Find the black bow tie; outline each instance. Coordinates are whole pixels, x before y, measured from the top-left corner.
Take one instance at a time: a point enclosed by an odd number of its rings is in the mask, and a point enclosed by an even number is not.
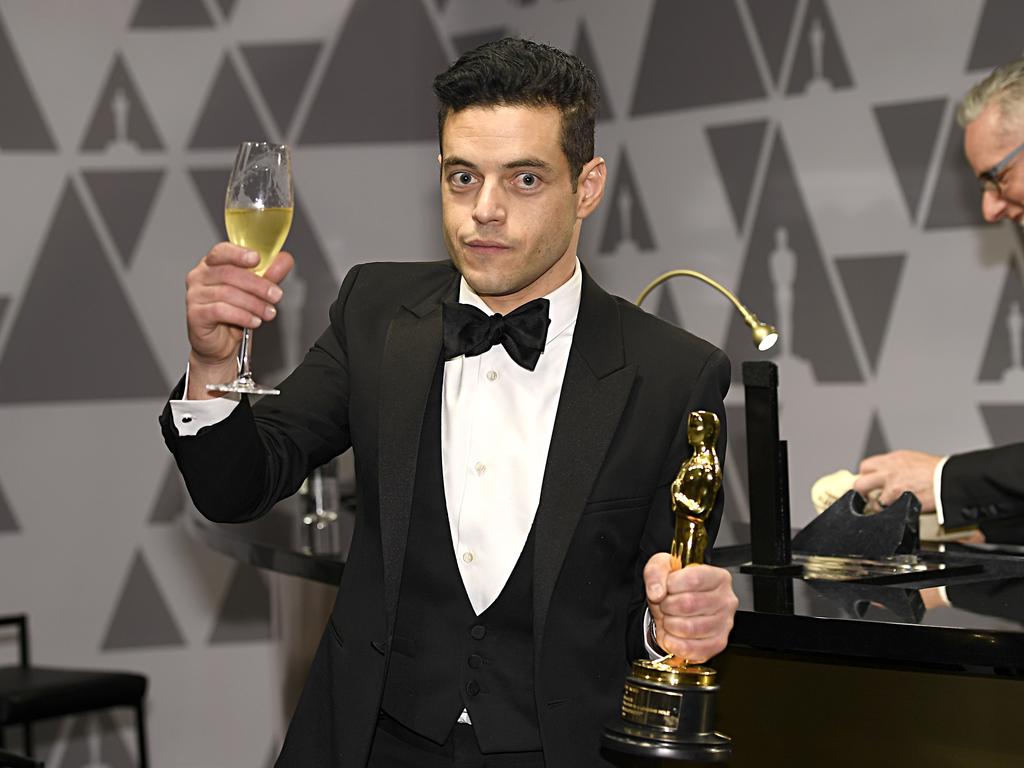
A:
[[[474,306],[455,302],[444,302],[443,307],[443,349],[445,361],[461,355],[469,357],[482,354],[499,342],[516,363],[533,372],[544,349],[549,321],[548,314],[549,300],[541,298],[530,301],[505,316],[498,314],[488,315]]]

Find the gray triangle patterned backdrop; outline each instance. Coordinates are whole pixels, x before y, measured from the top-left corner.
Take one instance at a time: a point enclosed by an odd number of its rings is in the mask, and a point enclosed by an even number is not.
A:
[[[994,382],[1003,381],[1014,384],[1024,381],[1024,285],[1015,260],[1010,260],[1007,265],[1000,295],[993,312],[991,326],[978,377],[980,382]]]
[[[977,25],[977,32],[970,50],[967,69],[976,71],[991,69],[1024,53],[1024,48],[1019,31],[1024,25],[1024,5],[1014,0],[985,0],[982,12]]]
[[[110,73],[96,102],[93,113],[80,147],[81,151],[130,150],[154,151],[164,148],[143,97],[127,68],[122,57],[118,55],[114,60]]]
[[[166,390],[168,383],[143,333],[132,306],[101,245],[73,183],[68,180],[0,360],[0,403],[61,401],[156,397]],[[73,388],[67,385],[67,371],[100,371],[117,372],[111,377],[79,376]],[[91,289],[83,294],[74,280],[74,275],[88,273]],[[66,317],[73,308],[76,320],[73,331],[66,326]],[[48,354],[39,354],[39,340],[46,340]],[[66,256],[75,253],[74,270],[69,269]]]
[[[167,30],[171,29],[212,27],[214,22],[205,3],[201,0],[177,0],[170,2],[163,0],[139,0],[131,21],[131,28],[138,29]]]
[[[607,207],[604,228],[599,247],[600,254],[612,254],[624,246],[632,246],[641,251],[651,251],[656,247],[647,215],[644,211],[641,188],[637,183],[625,148],[619,154],[614,176],[610,181],[610,186],[605,194],[605,203]]]
[[[0,484],[0,535],[14,533],[18,532],[20,529],[9,501],[4,493],[3,486]]]
[[[209,642],[213,645],[271,640],[270,594],[265,579],[257,569],[247,565],[239,565],[235,570],[224,598]]]
[[[1013,0],[635,0],[312,0],[283,7],[264,0],[97,0],[92,3],[0,0],[0,224],[8,239],[0,271],[0,590],[12,608],[29,611],[55,661],[143,671],[149,678],[151,763],[166,766],[261,765],[286,724],[276,694],[297,662],[276,622],[287,601],[269,575],[229,559],[193,539],[195,511],[159,436],[155,419],[187,356],[183,310],[184,275],[223,234],[224,189],[235,146],[249,137],[288,140],[294,147],[298,201],[286,247],[297,256],[277,318],[256,334],[256,374],[277,381],[322,333],[342,276],[356,263],[439,255],[436,112],[430,81],[454,56],[486,40],[517,34],[575,51],[593,67],[603,90],[596,149],[608,160],[608,185],[600,210],[583,225],[581,258],[598,283],[628,299],[664,270],[689,266],[719,279],[763,319],[778,325],[783,437],[788,442],[794,529],[811,519],[807,493],[814,479],[876,452],[907,447],[942,454],[1024,438],[1024,283],[1011,264],[1023,256],[1019,232],[981,225],[978,188],[964,159],[953,110],[967,87],[992,67],[1024,51],[1024,4]],[[644,309],[726,348],[738,380],[742,360],[760,357],[731,307],[714,292],[673,282],[652,295]],[[56,720],[39,728],[48,766],[135,765],[129,717]],[[742,388],[736,380],[727,402],[726,515],[719,543],[748,541],[747,464]],[[311,654],[327,615],[316,615],[300,633]],[[953,354],[938,354],[928,333],[941,323]],[[54,599],[55,586],[75,584],[76,603]],[[54,467],[54,454],[77,458]]]
[[[436,103],[430,87],[433,76],[447,66],[449,55],[420,0],[356,0],[336,43],[301,135],[303,144],[323,144],[353,142],[423,141],[436,139]],[[388,39],[390,66],[366,68],[365,62],[377,59],[382,39]],[[393,23],[398,17],[404,21],[400,26]]]
[[[939,129],[946,105],[946,98],[876,106],[874,110],[892,165],[907,205],[909,219],[915,222],[926,179],[933,157]]]
[[[632,107],[632,115],[637,116],[763,98],[766,94],[735,0],[657,0],[651,19]],[[715,71],[716,78],[687,76],[689,73]],[[693,18],[701,18],[701,24],[692,23]],[[666,79],[674,84],[666,88]]]
[[[0,101],[4,106],[4,118],[0,122],[0,150],[7,151],[27,150],[32,151],[54,150],[56,147],[40,108],[10,39],[3,18],[0,13]]]
[[[129,571],[126,575],[101,647],[105,651],[159,647],[176,647],[185,645],[185,640],[141,549],[136,554]]]

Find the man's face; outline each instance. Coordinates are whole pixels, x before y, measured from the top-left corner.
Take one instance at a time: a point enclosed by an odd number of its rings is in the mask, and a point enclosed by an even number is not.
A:
[[[1024,131],[1012,131],[1006,122],[998,105],[989,104],[976,119],[967,125],[964,136],[964,148],[967,159],[977,177],[982,180],[984,174],[998,164],[1024,140]],[[1009,162],[1001,172],[996,174],[998,189],[994,183],[986,183],[982,198],[982,213],[987,222],[996,222],[1006,217],[1020,224],[1024,217],[1024,166],[1024,156],[1018,156]]]
[[[441,198],[445,244],[454,264],[476,293],[495,311],[506,313],[525,302],[551,292],[573,274],[580,222],[595,208],[603,190],[604,162],[596,157],[584,167],[576,193],[572,188],[572,175],[561,145],[561,115],[555,107],[498,106],[469,108],[448,114],[441,137]]]

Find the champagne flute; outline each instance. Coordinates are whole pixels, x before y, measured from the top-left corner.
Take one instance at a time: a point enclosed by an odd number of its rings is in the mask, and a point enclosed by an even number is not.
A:
[[[225,203],[225,220],[228,237],[233,244],[256,251],[260,257],[258,265],[251,270],[256,274],[262,276],[283,245],[292,223],[294,200],[290,152],[287,146],[265,142],[244,142],[240,145],[228,184]],[[234,381],[223,384],[207,384],[208,391],[240,393],[255,395],[279,395],[280,390],[256,383],[251,370],[252,329],[244,327],[239,354],[239,375]]]

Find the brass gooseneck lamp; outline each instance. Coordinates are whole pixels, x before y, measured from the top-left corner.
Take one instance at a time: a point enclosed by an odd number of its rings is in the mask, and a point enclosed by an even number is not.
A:
[[[699,280],[711,286],[727,297],[734,305],[752,331],[753,342],[759,351],[765,351],[773,347],[778,340],[779,334],[773,326],[762,322],[740,302],[732,292],[714,280],[700,272],[688,269],[677,269],[665,273],[652,280],[641,292],[637,298],[635,303],[640,306],[649,293],[660,284],[674,277],[691,277]]]

